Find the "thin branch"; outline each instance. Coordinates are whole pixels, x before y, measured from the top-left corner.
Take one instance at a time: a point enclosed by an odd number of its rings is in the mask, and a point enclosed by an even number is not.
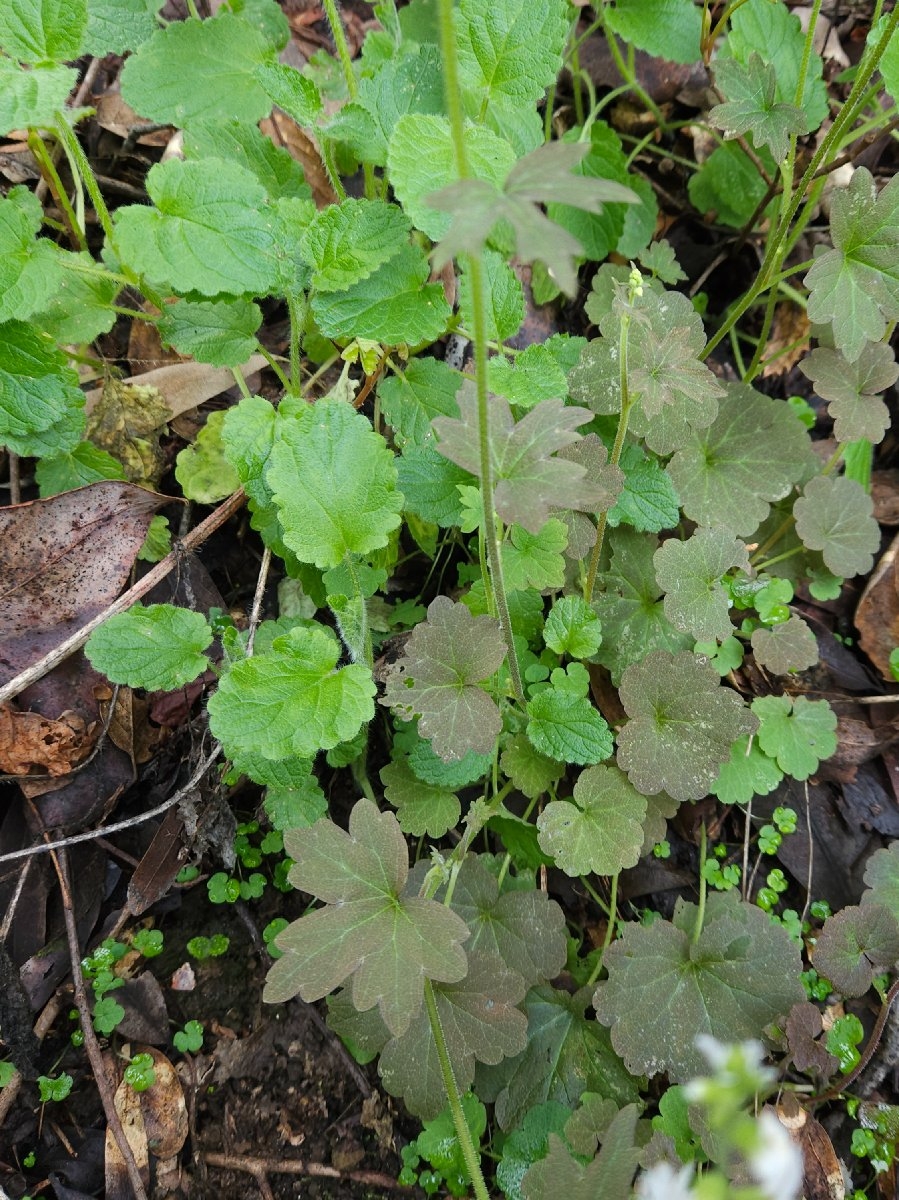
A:
[[[23,671],[0,689],[0,704],[7,702],[47,674],[85,644],[92,632],[112,616],[128,609],[162,580],[182,561],[184,552],[197,548],[242,506],[246,497],[242,488],[236,491],[202,522],[186,535],[176,548],[128,590],[96,617],[78,630],[30,667]]]
[[[395,1177],[380,1172],[363,1170],[345,1172],[321,1163],[298,1160],[285,1160],[275,1161],[254,1157],[233,1155],[208,1151],[201,1151],[202,1158],[207,1165],[227,1170],[241,1171],[253,1175],[258,1179],[260,1174],[268,1173],[320,1177],[349,1181],[375,1187],[393,1190],[401,1190],[408,1194],[408,1186],[399,1183]]]

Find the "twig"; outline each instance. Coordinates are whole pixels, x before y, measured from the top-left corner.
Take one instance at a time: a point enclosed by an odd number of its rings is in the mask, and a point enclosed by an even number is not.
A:
[[[234,493],[188,534],[173,551],[157,564],[131,588],[111,604],[100,614],[0,689],[0,704],[7,702],[44,676],[85,644],[92,632],[112,616],[125,611],[163,579],[183,560],[183,553],[199,546],[242,506],[246,497],[242,487]]]
[[[258,575],[257,582],[250,615],[246,651],[248,656],[252,655],[256,631],[260,620],[261,611],[271,560],[271,549],[265,545]]]
[[[138,1167],[115,1105],[114,1095],[93,1027],[91,1013],[86,994],[80,959],[81,951],[78,940],[73,898],[69,882],[69,872],[66,851],[62,850],[58,857],[55,851],[51,851],[60,886],[74,988],[74,999],[79,1012],[85,1048],[102,1104],[107,1122],[125,1166],[136,1200],[149,1200]]]
[[[880,1041],[893,1003],[899,993],[899,979],[897,979],[888,990],[873,1030],[856,1066],[835,1085],[823,1093],[811,1098],[816,1103],[836,1098],[840,1094],[861,1075],[868,1065]]]
[[[258,1177],[260,1173],[270,1173],[319,1177],[346,1180],[364,1185],[408,1192],[408,1188],[392,1176],[379,1172],[362,1170],[344,1172],[321,1163],[296,1160],[269,1161],[261,1158],[233,1155],[201,1150],[201,1156],[208,1166],[248,1173]]]
[[[45,852],[64,850],[68,847],[83,842],[104,838],[109,835],[135,826],[159,815],[179,803],[196,787],[200,780],[221,752],[221,745],[217,742],[206,757],[201,760],[188,782],[178,791],[161,804],[134,817],[130,818],[52,842],[44,842],[0,856],[0,863],[14,860]]]

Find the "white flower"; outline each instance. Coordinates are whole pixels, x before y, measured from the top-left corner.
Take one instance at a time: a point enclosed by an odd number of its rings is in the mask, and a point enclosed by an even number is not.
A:
[[[641,1175],[636,1184],[636,1193],[640,1200],[691,1200],[692,1194],[691,1182],[693,1177],[693,1167],[687,1164],[677,1172],[670,1163],[662,1161],[656,1164]]]
[[[757,1120],[759,1146],[748,1158],[749,1169],[754,1179],[769,1200],[795,1200],[800,1191],[804,1176],[803,1158],[800,1149],[792,1140],[787,1130],[779,1121],[773,1111],[767,1109],[762,1111]]]

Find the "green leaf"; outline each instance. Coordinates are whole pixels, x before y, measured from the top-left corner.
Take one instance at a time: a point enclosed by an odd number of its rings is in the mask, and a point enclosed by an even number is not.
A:
[[[364,338],[391,346],[403,344],[415,345],[436,340],[444,331],[451,314],[441,283],[427,283],[430,269],[426,256],[418,246],[409,244],[398,254],[368,277],[340,292],[313,294],[312,310],[321,332],[328,337]]]
[[[466,1164],[464,1153],[455,1128],[453,1115],[448,1104],[434,1121],[427,1122],[413,1144],[417,1153],[448,1181],[453,1180],[454,1187],[471,1181]],[[460,1097],[462,1111],[475,1148],[479,1145],[487,1127],[487,1115],[485,1106],[470,1092]]]
[[[486,249],[481,257],[482,274],[487,291],[486,324],[486,337],[493,341],[502,342],[515,337],[525,317],[525,302],[522,284],[515,272],[502,256]],[[464,270],[459,279],[459,308],[464,326],[468,329],[474,329],[474,317],[471,294],[471,282],[469,270]]]
[[[284,541],[303,560],[324,568],[337,566],[347,554],[365,555],[386,545],[390,534],[400,523],[402,496],[397,492],[394,460],[382,437],[374,432],[369,421],[341,399],[324,398],[313,405],[304,405],[297,416],[280,420],[266,475],[284,528]]]
[[[125,474],[120,463],[107,452],[96,447],[90,442],[80,442],[70,451],[41,458],[36,465],[35,474],[42,498],[54,495],[96,482],[109,479],[124,480]]]
[[[867,342],[882,341],[888,321],[899,319],[899,181],[893,176],[879,194],[868,168],[860,167],[854,173],[848,187],[836,190],[832,195],[830,229],[833,248],[819,254],[803,282],[809,288],[808,317],[815,323],[831,323],[836,347],[851,363],[859,358]]]
[[[520,526],[512,525],[510,532],[510,540],[502,545],[502,557],[506,586],[509,591],[525,591],[530,588],[541,590],[549,588],[557,589],[563,586],[565,569],[563,553],[567,545],[568,535],[566,527],[562,521],[550,517],[537,534],[532,534]]]
[[[680,518],[680,504],[670,474],[655,457],[647,454],[636,444],[625,445],[619,464],[624,473],[624,485],[613,507],[609,510],[607,520],[609,525],[614,528],[624,523],[641,532],[655,532],[676,527]]]
[[[464,979],[467,962],[461,944],[469,935],[463,921],[441,903],[402,893],[408,876],[408,852],[400,827],[392,813],[380,813],[370,801],[359,800],[350,814],[349,834],[325,819],[305,830],[289,830],[285,835],[285,848],[294,861],[289,877],[294,886],[321,899],[327,906],[295,921],[275,939],[283,954],[270,969],[262,997],[269,1003],[283,1002],[298,994],[307,1002],[324,997],[351,976],[354,1007],[363,1012],[377,1005],[387,1028],[396,1036],[403,1034],[422,1009],[424,979],[452,982]]]
[[[518,1006],[525,992],[519,976],[505,969],[500,959],[488,953],[470,951],[467,976],[460,981],[433,985],[435,1000],[458,1088],[464,1092],[474,1080],[476,1061],[494,1064],[521,1051],[526,1042],[527,1021]],[[328,1007],[331,1025],[367,1050],[380,1048],[379,1075],[388,1093],[403,1097],[407,1109],[425,1120],[435,1117],[446,1105],[446,1095],[436,1049],[426,1012],[420,1010],[402,1034],[391,1039],[383,1021],[354,1019],[343,994]],[[442,905],[437,906],[458,922],[459,918]],[[353,1005],[360,1007],[354,988]],[[417,901],[434,905],[437,901]]]
[[[471,933],[468,952],[478,951],[498,958],[506,969],[518,975],[527,987],[555,978],[564,966],[566,951],[566,933],[564,915],[558,904],[544,893],[533,888],[501,891],[495,875],[490,872],[478,856],[468,855],[459,870],[452,896],[451,907],[466,923]]]
[[[0,444],[24,457],[40,457],[72,450],[82,439],[84,428],[83,407],[85,398],[78,385],[78,376],[68,367],[66,355],[58,350],[30,324],[13,320],[0,325]]]
[[[810,471],[813,459],[808,435],[783,402],[763,395],[747,385],[730,382],[720,403],[717,418],[707,429],[692,433],[671,459],[667,467],[686,515],[698,524],[723,526],[742,537],[750,536],[767,517],[771,503],[786,496],[794,485]]]
[[[88,0],[88,16],[87,27],[83,42],[83,52],[101,58],[109,54],[121,54],[135,50],[153,34],[158,27],[157,14],[164,0]]]
[[[566,369],[559,357],[567,358],[571,350],[584,344],[584,339],[569,338],[565,335],[553,335],[547,342],[530,345],[512,361],[498,354],[488,361],[488,384],[490,391],[503,396],[519,408],[530,409],[542,400],[564,398],[567,393]],[[578,353],[574,350],[575,362]]]
[[[566,0],[548,0],[536,6],[525,0],[498,0],[486,6],[478,0],[461,0],[455,22],[455,33],[459,58],[459,83],[481,109],[497,98],[521,107],[539,101],[560,72],[570,21]]]
[[[693,936],[697,907],[678,899],[673,922],[658,919],[650,926],[629,922],[603,957],[609,979],[599,985],[594,1000],[599,1021],[610,1027],[612,1044],[632,1073],[654,1075],[665,1071],[673,1081],[683,1081],[708,1069],[695,1040],[699,1034],[708,1034],[724,1042],[759,1037],[767,1025],[785,1016],[793,1004],[803,999],[800,950],[783,928],[774,924],[762,910],[728,893],[709,897],[704,924],[697,940]]]
[[[0,9],[0,43],[5,54],[21,62],[36,64],[53,61],[60,62],[77,58],[82,51],[82,42],[87,24],[87,0],[8,0]]]
[[[122,72],[121,87],[123,99],[142,117],[183,128],[195,120],[232,118],[247,124],[254,124],[271,113],[272,101],[256,79],[255,70],[274,55],[264,35],[247,19],[223,10],[216,17],[201,21],[193,19],[173,22],[144,42],[126,62]]]
[[[589,992],[585,988],[573,995],[545,985],[530,990],[525,1001],[528,1023],[527,1048],[516,1058],[503,1062],[498,1068],[478,1070],[478,1093],[485,1102],[496,1100],[495,1116],[501,1129],[508,1130],[520,1124],[528,1111],[538,1104],[554,1100],[572,1109],[585,1091],[595,1092],[621,1103],[637,1099],[637,1083],[627,1072],[611,1047],[608,1033],[596,1021],[585,1019],[585,1009],[589,1001]]]
[[[265,63],[255,69],[255,77],[272,102],[282,109],[302,127],[315,128],[324,111],[322,98],[318,87],[312,79],[300,73],[296,68],[280,63]]]
[[[84,650],[92,665],[114,683],[156,691],[170,691],[190,683],[210,667],[210,660],[204,652],[212,643],[213,633],[202,614],[167,604],[144,606],[137,604],[127,611],[109,618],[89,638]]]
[[[429,357],[417,357],[380,383],[378,390],[383,416],[392,427],[401,447],[409,442],[421,447],[432,438],[431,421],[436,416],[458,417],[458,407],[455,398],[463,379],[461,374],[440,361]]]
[[[181,292],[197,291],[203,296],[253,294],[264,295],[277,290],[280,272],[279,228],[273,213],[265,211],[265,192],[254,176],[238,164],[216,159],[189,162],[174,159],[154,165],[147,176],[147,190],[156,208],[139,205],[120,207],[115,216],[117,247],[124,261],[156,284]],[[169,29],[181,28],[181,24],[172,24]]]
[[[695,173],[691,174],[687,184],[689,199],[701,214],[713,217],[718,223],[740,229],[751,217],[767,192],[767,185],[753,162],[737,142],[728,142],[715,149]],[[771,165],[770,155],[764,149],[759,156],[766,167]]]
[[[708,116],[710,123],[723,129],[727,137],[734,138],[749,132],[756,147],[767,146],[776,160],[786,159],[791,135],[796,136],[809,132],[809,121],[805,112],[792,103],[777,102],[775,96],[777,83],[775,68],[770,61],[763,61],[762,56],[753,50],[746,65],[738,61],[720,57],[714,66],[715,81],[719,90],[724,94],[725,102],[713,107]]]
[[[661,589],[658,585],[653,564],[653,557],[658,544],[657,539],[638,534],[626,527],[610,533],[611,565],[600,581],[602,588],[593,600],[603,628],[603,642],[597,653],[597,660],[609,669],[616,686],[626,667],[640,661],[650,650],[667,650],[674,652],[692,647],[694,639],[674,628],[665,615]]]
[[[616,247],[623,234],[627,214],[638,206],[624,203],[606,203],[598,213],[560,203],[548,203],[547,216],[575,237],[582,247],[582,256],[591,261],[602,262]],[[573,169],[574,178],[582,176],[586,179],[610,180],[625,187],[631,183],[626,156],[617,133],[602,120],[592,122],[589,132],[589,149]],[[565,135],[563,142],[579,143],[580,131],[576,128]]]
[[[518,161],[507,174],[504,183],[486,178],[469,178],[426,196],[428,204],[452,215],[452,223],[431,257],[437,270],[462,251],[479,256],[495,225],[502,220],[513,230],[518,261],[544,264],[553,282],[572,297],[576,290],[575,262],[584,252],[578,239],[542,214],[542,205],[557,202],[599,213],[606,202],[632,204],[636,194],[618,182],[573,175],[571,171],[590,149],[586,144],[555,142],[542,145]]]
[[[398,118],[389,142],[388,157],[388,172],[394,192],[414,225],[434,241],[440,238],[449,230],[450,215],[439,212],[425,200],[430,194],[458,179],[453,142],[448,119],[444,116],[411,113]],[[507,142],[483,126],[466,123],[466,149],[470,169],[475,179],[486,181],[499,188],[516,161],[515,152]]]
[[[608,725],[586,696],[576,694],[566,687],[550,686],[536,695],[527,704],[527,736],[538,751],[561,762],[585,765],[599,762],[611,756],[613,745]]]
[[[884,343],[866,343],[856,361],[851,363],[838,351],[824,347],[817,347],[799,363],[800,370],[814,383],[817,394],[829,402],[829,414],[834,420],[834,435],[840,443],[864,438],[876,444],[881,441],[890,422],[889,410],[879,394],[894,384],[899,376],[899,369],[890,346]]]
[[[263,806],[273,829],[280,831],[311,826],[328,813],[328,802],[312,770],[311,760],[292,759],[280,761],[265,760],[256,754],[241,758],[242,769],[253,778],[266,784]]]
[[[540,753],[523,734],[517,734],[509,741],[502,753],[500,763],[502,771],[511,781],[514,787],[530,799],[535,799],[547,792],[564,774],[564,769],[559,762]]]
[[[452,790],[424,783],[416,777],[405,761],[401,760],[390,763],[380,771],[380,778],[385,790],[385,797],[396,810],[402,832],[418,837],[427,836],[434,838],[441,837],[458,824],[461,810],[458,798]]]
[[[341,650],[336,637],[324,626],[294,628],[288,635],[274,639],[271,651],[234,664],[221,680],[218,690],[209,700],[210,725],[230,756],[255,752],[270,759],[311,758],[321,749],[329,749],[354,736],[362,724],[373,719],[375,686],[369,670],[357,662],[335,669]]]
[[[756,738],[750,741],[748,735],[743,735],[732,745],[729,761],[722,764],[717,780],[711,786],[710,791],[726,805],[748,804],[754,795],[767,795],[777,787],[783,777],[783,773],[775,761],[762,751]]]
[[[688,540],[668,539],[656,552],[653,559],[658,583],[665,591],[664,612],[674,627],[690,633],[698,640],[723,640],[731,635],[730,596],[720,580],[731,568],[738,567],[748,570],[747,547],[724,529],[698,528]]]
[[[628,1200],[633,1194],[631,1186],[641,1153],[635,1143],[635,1133],[638,1110],[637,1105],[629,1105],[614,1117],[605,1133],[602,1150],[586,1167],[570,1153],[560,1137],[549,1135],[549,1154],[533,1166],[524,1179],[522,1189],[523,1200],[541,1200],[545,1197],[562,1195],[571,1200],[592,1200],[599,1195],[605,1200]]]
[[[751,636],[751,644],[756,661],[767,670],[775,674],[785,674],[809,669],[817,664],[819,658],[817,641],[813,632],[802,618],[794,615],[788,620],[769,629],[761,628],[754,631]]]
[[[549,517],[551,507],[594,510],[600,499],[599,488],[587,480],[584,466],[554,456],[555,452],[580,440],[576,429],[590,419],[589,411],[554,400],[543,400],[516,423],[507,400],[496,396],[488,396],[493,472],[496,482],[493,500],[497,513],[508,524],[517,524],[537,535]],[[473,474],[479,474],[480,465],[477,402],[473,386],[466,382],[457,395],[461,418],[457,420],[445,417],[436,418],[432,424],[438,436],[440,453]]]
[[[603,13],[608,28],[629,43],[653,56],[685,64],[697,62],[700,58],[701,14],[690,0],[616,0],[615,5]]]
[[[383,63],[372,76],[360,79],[357,98],[343,107],[325,129],[328,136],[348,143],[360,161],[381,166],[386,166],[389,142],[398,121],[407,114],[430,115],[443,114],[444,108],[443,67],[437,45],[404,46],[404,53]]]
[[[301,166],[286,150],[278,146],[255,126],[234,118],[219,118],[193,121],[184,134],[184,147],[186,156],[191,159],[216,158],[236,163],[251,173],[264,188],[269,199],[274,200],[284,197],[311,197],[311,190],[305,181]]]
[[[478,684],[496,672],[504,661],[505,649],[496,620],[485,616],[473,617],[463,604],[439,596],[429,605],[427,619],[415,628],[406,644],[403,657],[388,670],[385,691],[379,702],[391,707],[405,720],[418,715],[420,733],[429,739],[436,754],[446,760],[462,758],[466,752],[489,753],[493,750],[501,728],[500,712],[495,702]]]
[[[410,221],[397,206],[380,200],[347,199],[338,204],[332,205],[318,212],[304,232],[301,242],[302,255],[312,268],[312,284],[320,292],[343,291],[373,274],[376,269],[394,258],[408,246]]]
[[[237,473],[226,458],[222,440],[222,426],[226,416],[226,411],[215,411],[210,413],[205,424],[200,430],[194,444],[179,452],[176,460],[175,475],[186,498],[202,504],[212,504],[236,491],[240,484]]]
[[[687,652],[673,654],[657,650],[623,672],[619,697],[630,719],[619,734],[617,761],[638,790],[649,795],[663,790],[679,801],[704,798],[717,777],[720,765],[729,758],[731,745],[742,735],[754,732],[759,722],[746,708],[737,693],[720,685],[718,673],[710,663]]]
[[[553,606],[547,618],[544,630],[544,639],[547,646],[559,655],[567,655],[579,659],[587,658],[595,653],[602,641],[601,626],[596,614],[582,598],[576,595],[560,597]]]
[[[874,852],[865,865],[864,880],[869,890],[863,892],[861,904],[873,903],[886,905],[899,921],[899,841],[893,841],[890,845]]]
[[[409,764],[417,778],[427,783],[453,790],[472,784],[483,778],[492,763],[492,754],[479,754],[469,751],[460,759],[447,762],[438,757],[433,750],[431,742],[419,736],[416,731],[416,741],[409,751]]]
[[[775,101],[789,104],[798,104],[807,115],[810,130],[816,130],[828,114],[827,92],[823,79],[823,64],[820,55],[813,50],[804,66],[805,35],[798,18],[785,4],[768,0],[751,0],[731,14],[731,28],[719,58],[729,54],[746,65],[754,52],[761,52],[765,61],[773,66],[776,82]],[[804,71],[804,86],[801,99],[797,100],[800,71]]]
[[[833,574],[848,577],[867,574],[880,544],[879,526],[873,517],[873,505],[870,497],[858,483],[847,478],[821,475],[814,478],[805,486],[804,493],[796,502],[793,510],[796,522],[796,530],[804,545],[810,549],[821,551],[826,565]]]
[[[854,906],[848,906],[829,918],[817,937],[814,961],[816,970],[833,983],[835,989],[847,997],[863,996],[868,990],[876,974],[885,969],[891,971],[899,960],[899,922],[889,907],[875,902]]]
[[[826,700],[811,701],[803,696],[767,696],[756,698],[752,703],[752,710],[760,722],[758,734],[759,745],[766,754],[775,759],[783,772],[799,780],[806,780],[817,768],[820,760],[830,757],[835,752],[837,745],[836,731],[838,719]]]
[[[57,279],[57,287],[35,318],[34,323],[60,344],[79,343],[90,343],[100,334],[111,330],[117,318],[113,305],[120,288],[119,282],[101,272],[88,252],[76,253],[57,251],[55,264],[51,264],[51,276]],[[89,268],[89,274],[82,268]]]
[[[899,45],[895,37],[891,37],[888,45],[879,63],[879,69],[887,90],[896,99],[899,94]],[[870,29],[866,40],[868,47],[876,45],[885,32],[885,25],[889,14],[885,14]]]
[[[443,527],[458,525],[462,522],[463,510],[458,486],[472,485],[473,478],[471,474],[444,458],[432,444],[425,444],[420,446],[407,447],[397,463],[398,485],[404,497],[405,508],[425,520]]]
[[[0,323],[16,318],[24,319],[45,307],[62,282],[62,256],[49,240],[35,238],[41,226],[43,214],[40,203],[33,194],[23,187],[14,187],[0,203]]]
[[[164,308],[157,325],[163,342],[201,362],[220,367],[237,367],[246,362],[255,351],[258,344],[256,334],[262,320],[262,313],[257,305],[243,297],[208,301],[194,301],[183,299]]]
[[[590,874],[613,875],[636,864],[640,856],[643,839],[642,823],[646,813],[646,798],[635,790],[621,771],[611,766],[593,766],[582,772],[575,785],[571,801],[550,801],[537,820],[540,848],[555,859],[556,865],[568,875],[577,876]]]
[[[0,135],[24,128],[52,128],[55,122],[55,114],[65,108],[67,98],[78,82],[77,72],[72,68],[60,66],[38,67],[29,71],[23,71],[7,58],[0,58]]]
[[[546,1157],[549,1146],[549,1134],[561,1135],[571,1114],[567,1106],[552,1101],[536,1106],[526,1114],[521,1125],[512,1131],[502,1144],[502,1155],[496,1171],[496,1180],[507,1200],[523,1200],[521,1187],[523,1179],[530,1166]]]
[[[662,283],[673,286],[687,278],[677,260],[674,249],[666,239],[662,239],[647,246],[639,255],[640,264]]]

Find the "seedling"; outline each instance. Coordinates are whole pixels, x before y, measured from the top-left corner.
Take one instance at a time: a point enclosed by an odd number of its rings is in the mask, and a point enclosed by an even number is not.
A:
[[[156,1076],[153,1057],[150,1053],[143,1052],[134,1055],[126,1067],[124,1073],[125,1082],[136,1092],[140,1093],[148,1090],[156,1082]]]
[[[231,940],[223,934],[215,934],[210,937],[204,936],[197,936],[189,940],[186,947],[190,955],[200,961],[210,958],[222,956],[227,952]]]
[[[173,1043],[176,1049],[183,1053],[197,1053],[202,1049],[204,1033],[203,1025],[199,1021],[191,1020],[184,1025],[182,1030],[176,1031],[173,1037]]]

